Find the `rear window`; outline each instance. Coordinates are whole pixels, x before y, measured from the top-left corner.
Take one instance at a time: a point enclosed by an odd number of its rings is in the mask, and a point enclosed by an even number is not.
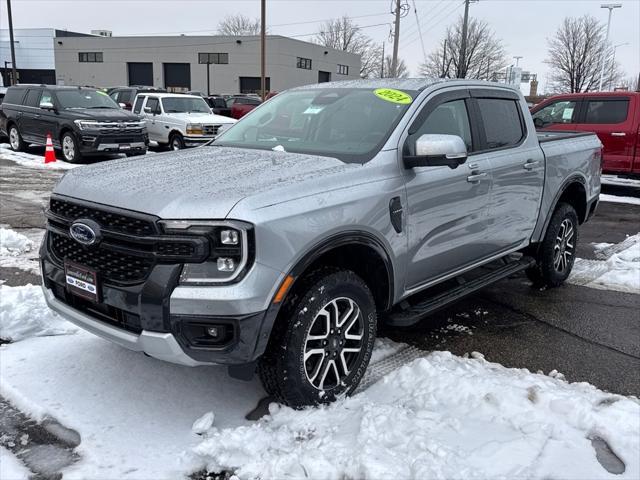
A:
[[[502,148],[517,145],[524,136],[524,132],[520,117],[518,104],[515,100],[492,98],[479,98],[478,102],[486,136],[486,148],[491,149]]]
[[[26,90],[22,88],[8,88],[3,102],[10,104],[20,104]]]
[[[34,107],[39,107],[40,90],[30,89],[29,89],[25,98],[24,103],[25,106]]]
[[[628,113],[629,99],[621,99],[619,100],[588,100],[586,110],[585,123],[590,124],[615,124],[625,122]]]

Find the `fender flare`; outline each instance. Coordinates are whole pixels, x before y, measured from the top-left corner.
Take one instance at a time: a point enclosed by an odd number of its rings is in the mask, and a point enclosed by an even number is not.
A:
[[[541,241],[545,235],[553,213],[556,209],[560,199],[562,196],[570,186],[575,183],[579,183],[584,189],[586,194],[587,189],[586,186],[586,179],[582,176],[578,174],[572,174],[564,180],[561,186],[556,193],[549,209],[547,213],[541,230],[536,239],[536,243]],[[585,202],[588,203],[588,200],[585,194]],[[581,223],[585,221],[584,217],[583,219],[580,219]]]

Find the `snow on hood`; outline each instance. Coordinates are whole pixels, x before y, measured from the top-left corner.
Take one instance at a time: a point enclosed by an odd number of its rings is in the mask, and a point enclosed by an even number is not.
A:
[[[225,218],[234,205],[244,198],[279,189],[283,190],[281,201],[292,200],[291,195],[302,197],[327,188],[318,180],[341,174],[360,165],[346,164],[334,158],[291,153],[221,147],[206,147],[109,161],[69,171],[54,189],[55,193],[103,204],[156,215],[162,218],[211,219]]]
[[[202,112],[184,112],[176,113],[172,112],[167,114],[172,118],[179,119],[188,123],[222,124],[233,123],[237,122],[237,120],[232,118],[220,115]]]

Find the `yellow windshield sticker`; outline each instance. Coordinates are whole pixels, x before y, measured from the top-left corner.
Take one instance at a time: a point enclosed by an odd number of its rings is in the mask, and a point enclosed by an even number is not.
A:
[[[96,93],[106,96],[107,96],[109,95],[105,92],[98,90],[96,90]]]
[[[375,90],[374,89],[374,94],[379,98],[390,102],[404,105],[412,103],[412,97],[404,92],[398,90],[385,88],[380,88]]]

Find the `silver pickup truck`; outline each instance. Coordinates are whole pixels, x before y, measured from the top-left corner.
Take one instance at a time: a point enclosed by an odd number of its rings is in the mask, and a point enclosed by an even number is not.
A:
[[[208,146],[191,150],[102,163],[69,171],[55,188],[47,212],[47,233],[41,251],[44,294],[50,307],[70,321],[106,339],[165,361],[189,365],[226,364],[232,377],[248,378],[257,370],[266,390],[280,401],[296,406],[327,402],[356,389],[370,360],[377,328],[382,322],[409,326],[439,308],[491,283],[522,271],[537,285],[554,287],[566,280],[573,266],[579,226],[595,212],[600,190],[601,145],[595,134],[562,132],[537,135],[521,92],[503,85],[483,82],[381,79],[330,83],[295,88],[270,99]]]

